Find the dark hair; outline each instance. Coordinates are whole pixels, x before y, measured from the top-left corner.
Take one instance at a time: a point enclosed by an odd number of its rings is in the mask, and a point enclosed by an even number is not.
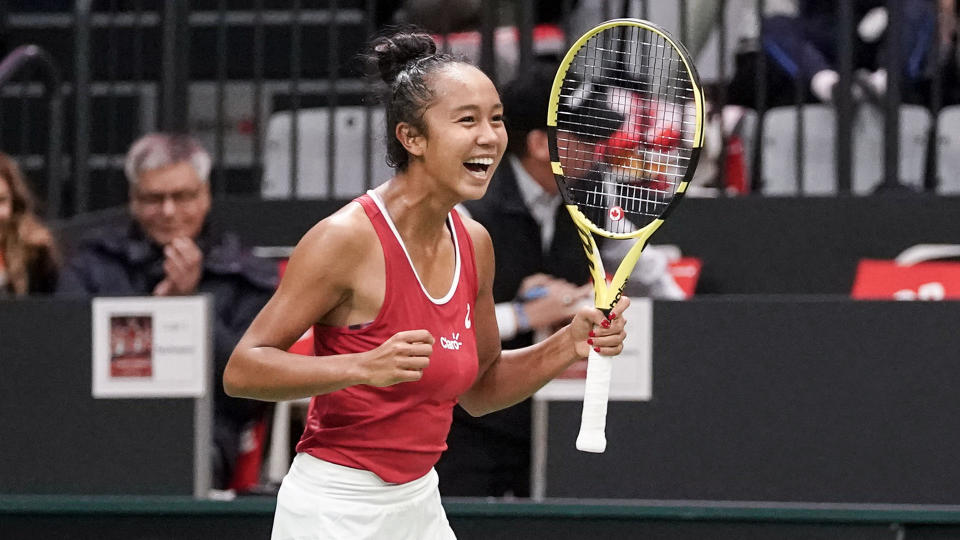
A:
[[[507,152],[523,158],[527,151],[527,135],[534,130],[547,130],[546,120],[550,94],[556,73],[556,65],[546,60],[538,60],[531,66],[525,69],[506,85],[501,92],[501,98],[504,108],[504,119],[508,137]],[[605,94],[583,87],[583,81],[571,73],[567,73],[561,92],[560,109],[577,114],[588,114],[591,118],[590,126],[571,126],[568,122],[572,115],[559,115],[557,126],[558,130],[575,132],[578,139],[591,143],[606,139],[622,125],[624,117],[610,108]],[[572,99],[564,98],[584,91],[586,95],[579,103],[571,103]]]
[[[419,29],[406,29],[379,36],[372,40],[365,55],[369,74],[377,74],[386,86],[381,93],[381,100],[385,106],[386,124],[387,164],[403,172],[409,164],[409,153],[396,137],[395,133],[397,124],[403,122],[410,124],[422,134],[426,134],[426,126],[423,120],[423,114],[435,96],[426,81],[429,75],[448,64],[463,62],[451,55],[437,52],[436,44],[430,35]]]
[[[523,69],[515,78],[505,85],[501,93],[501,98],[504,108],[504,120],[508,138],[507,151],[519,157],[525,156],[527,150],[526,139],[530,131],[547,129],[546,123],[549,97],[557,67],[542,61],[537,61],[528,69]]]

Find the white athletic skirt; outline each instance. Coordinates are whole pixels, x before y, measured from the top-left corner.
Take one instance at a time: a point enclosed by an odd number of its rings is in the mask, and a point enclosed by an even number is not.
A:
[[[438,488],[438,477],[434,469],[419,479],[403,484],[385,483],[372,472],[341,466],[301,453],[296,456],[288,473],[284,478],[279,491],[271,540],[306,540],[323,539],[456,540],[442,507]]]

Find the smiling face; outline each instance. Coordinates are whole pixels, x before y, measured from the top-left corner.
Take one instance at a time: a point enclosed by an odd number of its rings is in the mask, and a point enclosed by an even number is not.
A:
[[[196,239],[202,229],[206,216],[210,209],[211,202],[208,184],[201,179],[189,162],[183,161],[173,165],[140,173],[137,183],[131,186],[130,210],[133,216],[149,238],[159,245],[167,245],[175,238],[182,238]]]
[[[496,168],[500,163],[507,144],[507,136],[503,121],[503,109],[496,87],[483,72],[469,64],[453,63],[431,74],[429,81],[434,98],[422,117],[426,133],[409,132],[410,125],[399,124],[397,134],[412,156],[411,164],[420,169],[440,184],[450,188],[460,200],[475,199],[482,197]]]

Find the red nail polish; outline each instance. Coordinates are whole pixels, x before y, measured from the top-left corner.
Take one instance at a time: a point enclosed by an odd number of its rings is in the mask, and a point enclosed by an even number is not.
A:
[[[608,328],[610,327],[610,323],[608,320],[604,320],[603,322],[602,320],[601,326],[604,328]]]
[[[594,351],[598,353],[600,352],[600,348],[598,347],[594,347]]]
[[[613,320],[617,317],[616,313],[612,312],[611,312],[608,318],[612,321]]]
[[[588,339],[587,341],[588,345],[593,345],[593,339]]]
[[[592,329],[589,333],[589,337],[595,337],[595,333]]]

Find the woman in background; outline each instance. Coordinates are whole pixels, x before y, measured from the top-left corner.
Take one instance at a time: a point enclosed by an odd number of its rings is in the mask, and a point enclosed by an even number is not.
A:
[[[8,155],[0,153],[0,297],[50,293],[54,291],[59,270],[59,253],[50,230],[43,224],[35,213],[33,199],[17,163]]]

